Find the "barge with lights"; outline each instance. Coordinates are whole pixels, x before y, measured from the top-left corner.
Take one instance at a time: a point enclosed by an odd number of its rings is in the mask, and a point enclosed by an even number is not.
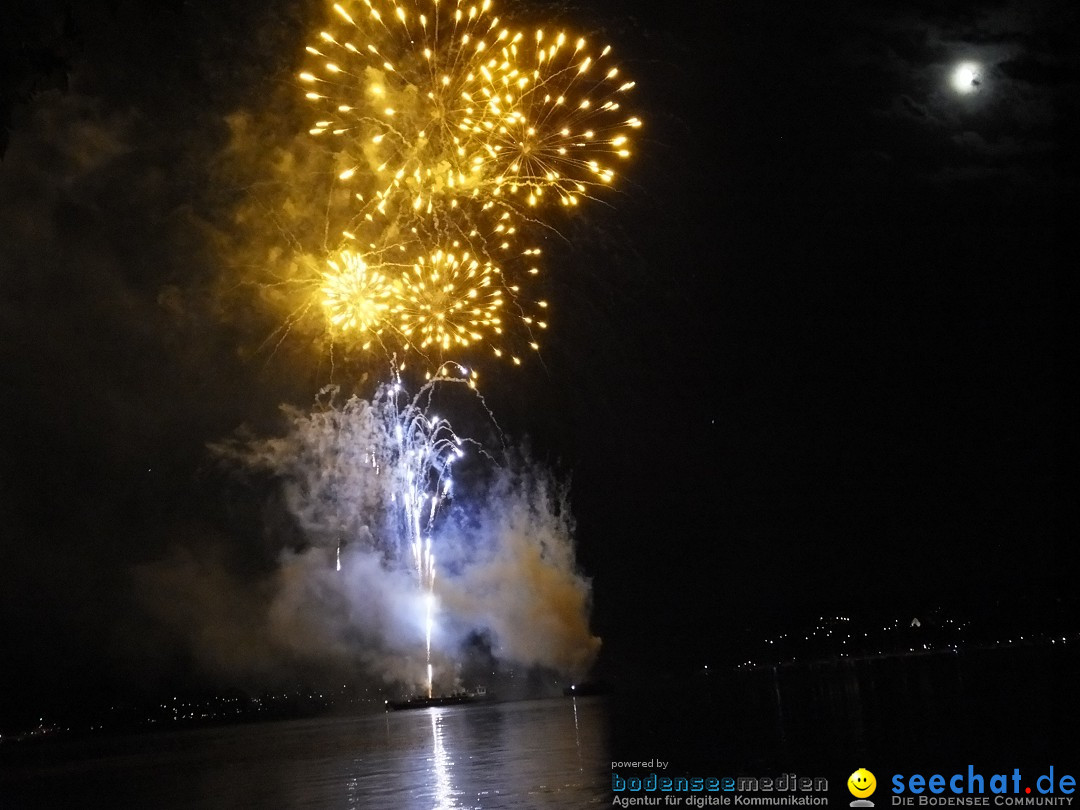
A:
[[[409,697],[401,700],[386,700],[386,707],[388,711],[397,711],[461,705],[470,704],[492,700],[492,694],[488,692],[485,687],[477,687],[476,691],[470,692],[464,691],[441,695]]]

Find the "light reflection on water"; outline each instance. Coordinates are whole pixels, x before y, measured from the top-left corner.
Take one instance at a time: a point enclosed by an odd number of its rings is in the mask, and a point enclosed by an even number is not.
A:
[[[453,762],[448,755],[443,741],[442,710],[430,710],[433,744],[432,760],[435,791],[435,807],[439,810],[449,810],[460,806],[455,797],[451,783],[450,772]]]
[[[0,791],[6,808],[60,807],[80,797],[91,797],[116,807],[207,808],[255,807],[432,810],[546,810],[608,803],[610,774],[604,703],[600,699],[580,698],[438,708],[358,717],[275,723],[59,743],[24,762],[0,760]]]
[[[939,772],[973,761],[986,768],[1044,768],[1074,748],[1080,732],[1080,699],[1075,688],[1076,658],[1024,652],[1012,656],[990,653],[783,669],[738,675],[706,690],[691,685],[613,696],[465,706],[364,716],[250,725],[133,736],[49,741],[42,746],[0,745],[0,809],[105,806],[120,808],[347,808],[351,810],[555,810],[611,804],[611,761],[663,756],[674,771],[698,775],[796,772],[838,778],[838,791],[855,763],[884,762],[895,772]]]

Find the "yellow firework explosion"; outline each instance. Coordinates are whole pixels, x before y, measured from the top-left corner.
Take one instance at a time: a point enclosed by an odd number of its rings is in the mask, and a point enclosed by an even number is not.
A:
[[[629,158],[631,133],[642,125],[639,117],[626,115],[620,100],[635,84],[622,78],[618,67],[609,63],[610,45],[594,55],[583,37],[572,40],[564,31],[549,37],[540,29],[530,37],[518,33],[500,44],[500,57],[489,62],[500,67],[494,75],[496,89],[481,88],[488,103],[487,115],[477,125],[487,133],[482,155],[473,156],[472,170],[495,196],[505,191],[523,196],[530,206],[538,205],[549,190],[565,205],[576,205],[581,196],[588,196],[594,187],[609,185],[616,175],[610,161]]]
[[[382,334],[387,324],[387,317],[390,312],[394,287],[390,280],[380,271],[369,266],[361,256],[345,249],[338,256],[327,261],[329,269],[322,273],[322,302],[331,333],[335,335],[347,335],[358,338],[363,349],[370,348],[372,338]]]
[[[435,351],[442,352],[470,347],[479,342],[488,343],[496,356],[504,356],[503,340],[505,320],[513,316],[515,287],[506,287],[500,267],[464,252],[459,253],[440,249],[420,257],[397,279],[391,317],[395,326],[409,346],[422,352]],[[510,357],[518,365],[522,360],[511,352]],[[532,318],[523,318],[528,325]]]
[[[505,331],[533,333],[547,324],[521,308],[516,278],[539,273],[532,260],[539,250],[521,247],[520,224],[541,222],[524,209],[557,200],[570,207],[613,183],[619,161],[631,155],[631,138],[642,122],[622,108],[633,85],[610,60],[611,46],[597,48],[564,32],[514,32],[500,25],[489,0],[346,0],[333,6],[332,23],[307,50],[312,60],[300,77],[317,112],[310,133],[328,144],[358,205],[342,231],[350,250],[342,252],[322,276],[323,304],[332,334],[369,346],[374,341],[436,357],[482,344],[520,364]]]
[[[490,15],[490,0],[416,0],[397,3],[392,0],[361,0],[345,6],[334,4],[335,24],[306,49],[314,59],[310,69],[300,74],[301,81],[310,87],[307,96],[319,108],[319,118],[310,130],[313,135],[332,138],[345,163],[342,180],[373,171],[377,181],[371,192],[377,200],[404,193],[418,211],[439,192],[456,193],[466,181],[475,146],[472,135],[493,112],[486,105],[494,77],[485,61],[490,47],[510,37],[506,30],[497,31],[498,19]]]
[[[523,236],[515,214],[493,204],[466,199],[430,206],[423,216],[415,216],[412,211],[402,211],[397,208],[370,210],[355,218],[343,235],[348,242],[361,246],[367,254],[424,253],[424,246],[461,244],[474,256],[500,266],[513,261],[515,257],[532,255],[540,251],[522,247]],[[536,268],[529,270],[535,275]]]
[[[561,32],[548,36],[540,29],[529,35],[500,27],[488,0],[414,0],[398,4],[392,0],[356,0],[347,7],[335,3],[335,24],[307,49],[315,60],[300,77],[321,114],[309,132],[332,140],[344,166],[342,180],[374,179],[372,186],[356,191],[366,210],[408,207],[422,215],[430,214],[436,196],[457,200],[468,196],[511,205],[515,198],[537,206],[548,191],[568,206],[614,180],[613,162],[629,156],[632,133],[642,122],[622,109],[622,98],[633,86],[610,61],[610,45],[593,54],[586,41]]]

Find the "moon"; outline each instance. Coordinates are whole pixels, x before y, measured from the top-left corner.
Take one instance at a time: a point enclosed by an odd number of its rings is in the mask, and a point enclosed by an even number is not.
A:
[[[951,81],[953,87],[959,94],[969,94],[978,90],[981,84],[981,70],[978,64],[971,62],[965,62],[956,66],[952,74]]]

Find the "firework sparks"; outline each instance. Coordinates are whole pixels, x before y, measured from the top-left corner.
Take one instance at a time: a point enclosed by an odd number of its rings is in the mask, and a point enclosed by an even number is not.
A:
[[[438,249],[428,257],[420,256],[409,272],[404,273],[397,282],[395,311],[402,334],[422,351],[434,346],[445,351],[458,347],[466,347],[490,334],[501,335],[504,300],[499,268],[470,256],[467,252],[459,256]]]
[[[548,324],[519,303],[519,278],[538,273],[535,248],[518,248],[517,211],[542,205],[547,194],[569,207],[615,181],[613,162],[630,157],[630,138],[642,121],[623,112],[622,99],[634,86],[610,60],[610,45],[593,52],[585,39],[541,30],[528,34],[501,26],[488,0],[357,0],[333,6],[332,23],[307,50],[313,62],[299,77],[319,114],[310,134],[330,141],[341,166],[339,178],[353,185],[358,208],[343,236],[349,244],[364,246],[323,275],[323,303],[332,333],[366,348],[393,332],[398,346],[436,359],[486,343],[494,354],[521,364],[521,352],[508,337],[523,326],[531,349],[539,348],[533,334]]]
[[[436,559],[431,545],[438,511],[453,495],[452,465],[464,456],[463,441],[454,432],[449,422],[436,415],[429,415],[424,405],[430,403],[434,382],[429,382],[411,401],[407,401],[400,382],[396,382],[383,396],[384,410],[393,433],[393,452],[394,497],[400,508],[398,512],[398,532],[409,539],[418,586],[424,593],[424,626],[427,663],[427,695],[431,697],[433,685],[433,670],[431,660],[432,633],[434,624]],[[459,381],[469,378],[468,371],[458,366],[451,366],[457,374],[450,378]],[[451,367],[443,366],[437,380],[444,380],[450,376]]]
[[[315,61],[299,78],[309,89],[305,96],[317,105],[320,114],[309,133],[332,138],[345,163],[339,177],[347,182],[371,167],[376,178],[375,199],[382,200],[397,192],[406,193],[415,209],[421,210],[433,195],[443,192],[456,193],[466,181],[472,152],[477,148],[472,135],[492,113],[484,104],[493,76],[485,63],[488,47],[509,36],[505,29],[497,32],[498,18],[490,15],[490,0],[474,3],[421,0],[400,5],[388,0],[366,0],[345,6],[334,4],[334,24],[307,50]]]
[[[564,205],[575,205],[595,187],[610,185],[616,176],[608,160],[629,158],[632,132],[642,125],[638,117],[624,114],[621,98],[636,85],[621,78],[619,67],[609,64],[610,45],[593,56],[584,37],[572,41],[564,31],[548,38],[541,29],[531,37],[533,46],[526,45],[527,38],[519,32],[501,47],[503,70],[497,75],[497,89],[488,99],[489,109],[499,121],[492,123],[490,115],[480,126],[487,130],[483,156],[473,158],[473,170],[496,196],[504,192],[523,196],[530,206],[541,204],[546,190],[554,193]]]
[[[512,32],[490,14],[490,0],[470,6],[460,0],[451,8],[441,8],[439,0],[417,0],[407,6],[366,0],[349,11],[336,3],[336,25],[307,50],[316,62],[299,76],[321,113],[310,134],[333,138],[344,167],[338,176],[347,182],[366,176],[365,167],[376,180],[367,197],[357,191],[361,203],[385,213],[388,205],[404,206],[421,215],[430,214],[435,197],[487,199],[508,206],[520,198],[535,207],[548,190],[564,204],[573,205],[597,187],[610,185],[616,174],[609,161],[630,157],[630,138],[642,121],[622,110],[622,97],[634,87],[610,61],[610,45],[593,54],[585,39],[556,34]]]
[[[318,291],[331,337],[368,351],[376,341],[383,350],[405,356],[411,353],[440,362],[450,352],[467,352],[484,345],[496,356],[520,365],[521,357],[513,347],[526,344],[535,351],[539,348],[532,331],[545,329],[548,323],[525,308],[519,298],[520,286],[508,283],[500,265],[493,260],[472,255],[461,240],[450,241],[446,249],[422,250],[426,237],[415,230],[408,239],[390,249],[375,250],[364,255],[346,249],[327,261],[328,269],[320,274]],[[501,235],[503,242],[481,244],[484,254],[512,251],[514,246]],[[513,259],[531,263],[540,255],[539,249],[529,248]],[[527,342],[506,334],[507,324],[528,335]],[[537,300],[534,306],[543,311],[547,302]],[[540,270],[532,265],[528,272],[534,276]]]
[[[354,334],[359,336],[363,349],[370,348],[372,337],[381,334],[386,325],[386,318],[389,313],[394,287],[380,271],[369,266],[361,256],[345,249],[338,257],[326,261],[330,269],[322,273],[322,284],[320,291],[323,297],[323,305],[331,331],[336,334]]]

